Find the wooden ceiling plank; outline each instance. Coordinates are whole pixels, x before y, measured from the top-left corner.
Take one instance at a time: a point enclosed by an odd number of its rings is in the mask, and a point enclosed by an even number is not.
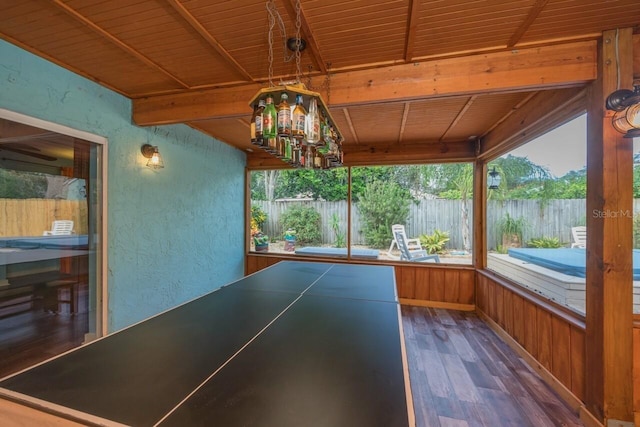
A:
[[[585,41],[506,52],[483,54],[339,73],[332,73],[331,84],[331,107],[338,107],[466,95],[581,86],[596,78],[596,41]],[[175,123],[219,117],[232,117],[250,114],[248,102],[261,87],[257,84],[248,84],[230,88],[210,89],[191,93],[150,97],[134,100],[134,121],[139,125],[149,125]]]
[[[15,45],[23,49],[62,67],[99,84],[109,89],[126,97],[131,95],[112,85],[107,82],[103,81],[81,69],[70,65],[28,44],[26,44],[5,34],[0,33],[0,37],[6,41]]]
[[[472,95],[467,101],[464,105],[451,123],[445,131],[440,138],[440,141],[444,141],[447,135],[457,124],[463,117],[464,115],[475,101],[477,99],[477,95]]]
[[[165,75],[185,88],[189,88],[189,85],[184,82],[144,55],[135,49],[123,42],[88,19],[67,5],[61,0],[52,0],[52,3],[58,7],[71,17],[75,19],[83,25],[95,32],[106,39],[110,42],[129,54],[141,61],[145,64]]]
[[[580,111],[586,111],[586,88],[571,88],[552,91],[541,91],[533,97],[524,105],[512,114],[492,131],[481,139],[481,150],[478,157],[487,160],[502,154],[518,146],[551,129],[556,125],[567,120],[565,116],[572,118],[578,115]]]
[[[405,129],[407,121],[409,114],[411,103],[407,102],[404,106],[403,114],[400,127],[400,131],[398,136],[398,140],[397,142],[398,144],[402,142]]]
[[[348,124],[350,130],[353,136],[354,142],[355,144],[359,144],[359,141],[358,136],[355,130],[351,117],[347,108],[343,108],[342,110],[344,114],[346,120]]]
[[[307,47],[311,50],[311,56],[321,72],[323,73],[327,73],[327,65],[323,58],[307,19],[301,5],[299,5],[300,21],[300,30],[301,32],[300,37],[304,39],[307,43]],[[284,5],[290,18],[295,25],[297,14],[298,0],[284,0]]]
[[[186,22],[231,66],[248,81],[254,81],[254,78],[229,53],[205,28],[178,0],[166,0]]]

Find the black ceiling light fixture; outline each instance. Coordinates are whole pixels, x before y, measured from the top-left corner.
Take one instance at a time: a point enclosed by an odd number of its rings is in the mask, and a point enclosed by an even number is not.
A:
[[[612,122],[613,127],[619,132],[623,134],[625,138],[629,138],[640,137],[640,84],[634,84],[634,90],[624,89],[616,90],[606,98],[606,109],[617,112],[613,115]]]
[[[288,38],[286,44],[288,49],[292,51],[293,52],[303,52],[305,49],[307,44],[305,39],[296,37],[290,37],[292,38]]]

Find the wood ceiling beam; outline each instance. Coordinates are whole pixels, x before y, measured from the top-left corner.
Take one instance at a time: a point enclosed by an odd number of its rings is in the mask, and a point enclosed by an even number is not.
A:
[[[300,7],[301,37],[307,42],[307,46],[311,51],[311,55],[314,60],[323,74],[327,74],[327,65],[322,57],[321,53],[305,15],[301,5]],[[284,5],[290,18],[295,24],[297,15],[296,6],[297,0],[285,0]]]
[[[408,16],[407,23],[407,27],[405,39],[405,46],[404,57],[406,62],[412,61],[414,50],[415,40],[418,18],[417,18],[419,10],[419,0],[409,0]]]
[[[161,66],[150,59],[135,49],[114,36],[110,33],[103,29],[93,22],[70,7],[61,0],[52,0],[52,3],[74,19],[110,42],[122,50],[131,55],[153,69],[160,72],[172,80],[176,82],[185,88],[189,88],[189,85],[172,74]]]
[[[345,148],[344,157],[344,165],[349,166],[357,166],[399,164],[417,164],[439,162],[458,162],[475,160],[475,143],[468,141],[458,141],[445,143],[422,143],[400,144],[393,142],[386,144],[367,145],[362,144]]]
[[[359,139],[351,118],[350,114],[347,108],[343,108],[342,110],[344,114],[346,120],[348,124],[350,130],[353,137],[353,141],[355,144],[359,144]]]
[[[178,0],[166,0],[180,16],[206,41],[219,55],[241,75],[248,81],[254,81],[254,79],[233,57],[206,29]]]
[[[536,0],[529,13],[525,19],[512,35],[507,44],[507,47],[511,47],[515,46],[533,23],[547,4],[549,0]]]
[[[349,146],[345,151],[344,158],[345,166],[373,166],[397,164],[410,164],[468,162],[475,160],[475,144],[467,140],[443,144],[437,143],[418,143],[398,145],[394,142],[385,144]],[[288,164],[259,149],[247,154],[247,169],[277,169],[292,168]]]
[[[453,58],[331,74],[331,107],[340,107],[443,97],[487,93],[508,92],[565,87],[580,86],[596,78],[596,41],[583,41],[542,47]],[[251,113],[248,102],[262,86],[257,83],[232,87],[194,91],[186,93],[135,99],[133,103],[133,120],[139,125],[156,125],[216,118],[243,116]]]
[[[477,99],[477,95],[475,95],[470,97],[464,105],[439,139],[441,141],[445,140],[447,135],[460,121],[471,106],[475,101]]]
[[[586,110],[586,89],[580,88],[569,88],[550,91],[540,91],[525,104],[481,139],[481,147],[478,158],[488,160],[499,156],[571,119],[576,117]]]
[[[397,144],[401,143],[403,138],[410,110],[411,103],[409,102],[408,102],[404,104],[403,115],[401,121]]]

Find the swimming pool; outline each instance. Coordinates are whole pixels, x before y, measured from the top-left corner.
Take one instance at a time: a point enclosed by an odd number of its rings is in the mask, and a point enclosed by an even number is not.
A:
[[[541,248],[512,248],[507,251],[509,256],[569,275],[582,278],[586,277],[586,250],[583,248],[559,248],[555,249]],[[633,280],[640,280],[640,250],[633,249]]]

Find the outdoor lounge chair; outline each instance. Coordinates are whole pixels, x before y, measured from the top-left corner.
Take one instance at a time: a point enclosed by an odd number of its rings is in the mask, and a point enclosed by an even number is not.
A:
[[[410,250],[403,232],[397,230],[394,234],[395,240],[401,253],[400,260],[415,262],[425,262],[432,261],[438,263],[440,262],[439,256],[437,254],[429,255],[426,250]]]
[[[579,226],[577,227],[572,227],[571,230],[573,241],[570,248],[586,248],[587,232],[587,228],[584,226]]]
[[[51,230],[44,231],[42,236],[66,235],[72,234],[74,225],[74,221],[70,220],[55,220],[53,222]]]
[[[400,248],[397,241],[395,237],[396,232],[401,233],[403,237],[407,247],[409,251],[422,251],[423,249],[421,245],[420,240],[417,238],[408,239],[406,235],[405,226],[401,224],[393,224],[392,227],[392,233],[393,239],[387,252],[387,255],[391,258],[397,259],[397,256],[393,255],[392,251],[394,247]]]

